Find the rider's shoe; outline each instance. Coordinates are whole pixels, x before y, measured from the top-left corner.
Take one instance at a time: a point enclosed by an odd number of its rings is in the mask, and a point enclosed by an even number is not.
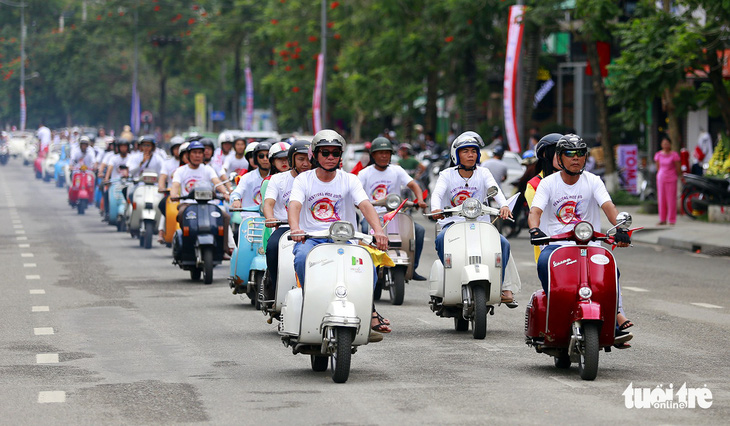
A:
[[[631,340],[633,337],[632,333],[624,331],[618,330],[617,329],[615,337],[614,344],[622,344],[627,342]]]
[[[368,340],[370,343],[379,342],[383,340],[383,334],[375,331],[370,331],[369,338],[369,340]]]
[[[428,279],[418,274],[415,270],[413,273],[412,280],[417,281],[425,281]]]

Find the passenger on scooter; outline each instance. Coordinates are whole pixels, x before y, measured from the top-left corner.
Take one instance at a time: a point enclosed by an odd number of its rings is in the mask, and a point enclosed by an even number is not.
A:
[[[618,212],[602,180],[597,176],[584,170],[588,153],[587,146],[580,137],[574,134],[566,134],[557,141],[555,155],[560,173],[554,173],[541,180],[534,197],[528,220],[532,244],[538,245],[543,244],[540,240],[546,238],[546,234],[540,229],[541,224],[551,236],[568,232],[580,221],[589,221],[595,230],[601,230],[601,209],[614,226]],[[548,293],[548,271],[550,254],[561,245],[576,243],[565,241],[541,246],[542,250],[537,263],[538,276],[545,292]],[[618,319],[616,344],[623,344],[634,336],[624,330],[634,325],[621,315]],[[632,241],[627,231],[617,228],[615,238],[616,244],[620,247],[628,247]],[[591,242],[590,245],[600,246],[599,242]]]
[[[249,163],[245,157],[246,149],[246,142],[244,137],[235,137],[233,143],[233,151],[225,159],[222,166],[224,175],[234,172],[238,175],[243,175],[248,171]]]
[[[173,181],[170,193],[171,198],[176,198],[182,196],[187,196],[192,189],[198,184],[203,183],[209,183],[213,186],[214,190],[220,192],[226,201],[229,199],[230,194],[221,183],[214,171],[211,167],[203,164],[204,154],[204,146],[198,141],[191,142],[186,151],[189,157],[189,163],[176,170],[173,175]],[[193,200],[180,200],[177,219],[179,224],[183,224],[184,213],[189,204],[193,203]],[[219,209],[224,221],[224,228],[229,228],[230,217],[228,213],[223,209]],[[230,255],[232,251],[228,244],[229,236],[229,232],[224,232],[224,246],[226,253]]]
[[[162,162],[159,157],[155,154],[156,141],[153,135],[144,135],[139,138],[138,145],[141,153],[142,153],[141,157],[132,161],[131,159],[128,165],[130,169],[130,176],[135,177],[141,176],[141,174],[147,171],[154,172],[158,174],[160,173],[162,166]]]
[[[224,132],[219,135],[218,139],[219,147],[215,149],[211,161],[211,165],[213,165],[215,169],[220,170],[223,166],[225,161],[228,157],[232,155],[234,143],[234,135],[228,132]]]
[[[118,153],[113,156],[108,164],[106,171],[105,181],[109,181],[111,179],[119,179],[121,176],[121,166],[124,166],[126,170],[128,167],[127,163],[130,159],[129,151],[130,149],[130,142],[126,140],[118,140],[117,145]]]
[[[91,142],[89,137],[84,135],[80,138],[79,143],[79,148],[74,154],[71,158],[71,163],[75,168],[83,164],[90,170],[95,169],[96,165],[96,154],[93,148],[90,148]]]
[[[423,199],[422,190],[416,181],[400,166],[391,164],[391,158],[394,151],[392,142],[384,137],[377,137],[372,141],[370,149],[370,165],[359,172],[358,176],[371,201],[377,201],[392,193],[400,194],[402,187],[406,186],[414,193],[416,198],[413,202],[424,209],[428,206]],[[427,279],[416,272],[422,251],[425,232],[425,228],[414,221],[416,246],[413,273],[413,281],[424,281]],[[363,218],[361,225],[363,233],[368,233],[367,221]],[[384,213],[387,209],[383,207],[374,207],[378,214]]]
[[[379,218],[357,176],[340,170],[341,158],[345,145],[345,139],[333,130],[325,129],[315,135],[311,144],[312,165],[317,168],[302,173],[295,178],[290,196],[288,216],[292,239],[297,242],[294,249],[295,260],[294,265],[299,282],[305,285],[305,264],[307,255],[316,245],[330,241],[329,239],[304,239],[304,233],[327,230],[332,222],[343,220],[356,224],[355,206],[359,207],[373,231],[378,250],[386,250],[388,245],[387,237],[379,222]],[[371,327],[375,332],[387,333],[392,332],[388,320],[379,315],[373,306]]]
[[[266,227],[277,228],[269,237],[266,249],[266,256],[269,281],[265,285],[265,298],[270,300],[277,279],[278,265],[278,247],[281,236],[289,229],[288,225],[279,226],[277,221],[288,221],[287,210],[290,195],[295,177],[299,174],[309,170],[311,166],[308,155],[310,142],[303,140],[297,140],[288,149],[284,150],[284,146],[290,146],[284,142],[276,142],[269,152],[269,158],[271,166],[271,173],[262,186],[264,197],[263,214],[266,220]]]
[[[484,144],[480,136],[472,131],[463,133],[455,139],[451,146],[451,162],[456,165],[441,171],[435,187],[431,197],[431,209],[442,228],[435,240],[436,249],[440,260],[444,263],[444,238],[447,228],[455,222],[465,221],[464,217],[452,217],[446,218],[442,215],[437,215],[444,209],[461,205],[467,198],[475,198],[481,201],[485,201],[487,189],[491,187],[499,187],[489,170],[479,166],[481,153]],[[504,284],[504,277],[510,256],[510,244],[506,238],[500,235],[502,255],[502,269],[501,284]],[[499,215],[503,220],[512,216],[505,197],[500,189],[494,198],[500,207]],[[503,290],[501,301],[511,308],[517,307],[512,290]],[[489,216],[483,216],[477,220],[490,222]]]
[[[170,141],[171,144],[170,149],[170,158],[163,162],[158,177],[158,191],[165,194],[164,195],[158,206],[162,216],[166,216],[166,208],[165,208],[169,195],[167,191],[172,182],[172,176],[175,170],[181,166],[180,151],[185,139],[180,136],[173,136]],[[158,238],[158,242],[163,243],[165,231],[166,222],[165,220],[161,220],[158,226],[159,235]]]
[[[260,206],[262,201],[261,186],[265,177],[269,176],[270,164],[268,157],[271,144],[265,142],[261,142],[256,145],[252,152],[253,156],[253,164],[258,167],[256,172],[248,173],[240,179],[236,188],[233,192],[231,197],[233,201],[232,208],[247,208]],[[257,212],[242,211],[241,214],[242,219],[258,216]]]

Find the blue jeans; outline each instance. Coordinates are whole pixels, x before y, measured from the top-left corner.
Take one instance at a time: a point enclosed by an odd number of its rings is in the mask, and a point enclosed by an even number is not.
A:
[[[323,243],[333,242],[328,238],[310,238],[298,243],[294,246],[293,253],[295,257],[294,262],[294,267],[300,284],[304,288],[305,280],[306,258],[310,251],[316,246]],[[375,288],[377,281],[377,273],[375,267],[373,267],[373,288]]]
[[[415,248],[414,271],[418,268],[423,248],[424,239],[425,235],[425,228],[421,225],[414,222],[415,240],[416,248]],[[362,233],[368,234],[369,230],[369,225],[363,217],[360,224]]]
[[[553,251],[560,247],[560,245],[549,245],[543,249],[538,259],[537,268],[538,276],[541,282],[542,287],[546,294],[548,293],[548,284],[549,262],[549,257]],[[620,271],[617,267],[617,278],[618,298],[619,312],[624,314],[624,311],[622,307],[622,299],[619,281],[620,281]]]
[[[502,263],[501,280],[500,284],[502,284],[504,279],[504,275],[509,258],[510,254],[510,243],[504,236],[500,235],[500,242],[502,254]],[[435,242],[436,250],[439,258],[443,265],[444,259],[444,239],[446,230],[454,223],[450,223],[443,228],[436,237]]]

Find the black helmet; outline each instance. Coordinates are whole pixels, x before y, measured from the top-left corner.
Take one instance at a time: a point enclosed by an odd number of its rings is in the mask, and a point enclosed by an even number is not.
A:
[[[294,168],[294,154],[309,154],[310,147],[312,143],[306,140],[295,140],[291,145],[288,151],[287,156],[288,161],[290,168]]]
[[[394,151],[393,146],[391,141],[384,137],[376,137],[371,143],[370,149],[369,151],[371,154],[378,151],[390,151],[391,153]]]
[[[588,151],[587,145],[580,136],[573,134],[566,134],[559,139],[556,145],[556,153],[558,157],[558,166],[569,175],[574,176],[580,175],[585,170],[585,163],[579,172],[571,172],[563,165],[561,154],[566,151],[583,151],[586,155]]]
[[[564,136],[558,133],[551,133],[542,137],[537,144],[535,149],[536,155],[539,159],[545,159],[546,149],[551,146],[555,146],[559,140]],[[548,160],[552,161],[552,157]]]
[[[203,138],[204,137],[196,133],[193,133],[186,137],[185,142],[201,141]]]
[[[208,138],[201,138],[200,141],[204,147],[210,147],[214,149],[215,149],[215,145],[212,139]]]
[[[268,142],[259,142],[254,149],[253,148],[252,155],[253,163],[257,166],[259,166],[258,159],[258,154],[259,152],[268,151],[271,149],[271,144]]]

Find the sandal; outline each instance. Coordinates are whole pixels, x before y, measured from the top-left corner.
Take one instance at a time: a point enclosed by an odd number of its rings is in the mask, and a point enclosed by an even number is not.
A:
[[[379,321],[380,322],[386,325],[390,325],[390,321],[389,320],[385,318],[376,311],[373,313],[378,316],[377,317]]]
[[[628,349],[632,347],[630,344],[623,342],[625,343],[618,344],[614,344],[614,347],[618,349]]]
[[[371,326],[371,330],[381,333],[389,333],[392,331],[388,325],[384,322],[384,318],[377,313],[378,312],[373,312],[372,320],[373,319],[379,320],[377,321],[379,322],[375,325]]]
[[[627,320],[620,325],[619,325],[618,329],[623,331],[633,326],[634,325],[631,321],[627,319]]]
[[[633,335],[629,332],[621,331],[617,331],[615,336],[614,345],[621,345],[629,341],[633,338]]]

